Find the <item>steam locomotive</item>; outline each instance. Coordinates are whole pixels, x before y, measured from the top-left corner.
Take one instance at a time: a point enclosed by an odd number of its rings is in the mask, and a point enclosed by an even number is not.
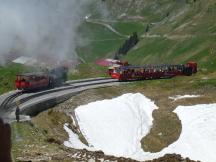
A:
[[[152,79],[169,78],[176,76],[181,75],[189,76],[197,72],[197,63],[195,62],[189,62],[185,65],[181,64],[177,65],[156,65],[136,66],[130,66],[132,65],[127,66],[123,66],[117,65],[109,68],[108,72],[111,77],[120,81],[140,80],[148,79]]]
[[[26,90],[28,91],[41,89],[48,88],[52,88],[60,85],[67,80],[67,76],[68,68],[61,66],[50,70],[46,72],[27,73],[21,74],[16,75],[15,85],[17,89],[22,90]]]

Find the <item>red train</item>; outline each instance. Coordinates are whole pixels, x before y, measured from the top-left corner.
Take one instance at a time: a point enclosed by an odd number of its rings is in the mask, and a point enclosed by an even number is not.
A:
[[[67,73],[68,69],[65,67],[58,67],[46,72],[28,73],[23,74],[19,74],[16,76],[15,85],[17,89],[22,90],[36,90],[46,88],[51,88],[57,86],[61,84],[67,80]]]
[[[138,80],[151,79],[170,78],[179,75],[184,75],[189,76],[197,72],[197,63],[195,62],[189,62],[185,65],[156,65],[136,66],[130,66],[132,65],[126,66],[118,66],[110,68],[108,72],[112,78],[119,79],[117,80],[121,81]]]

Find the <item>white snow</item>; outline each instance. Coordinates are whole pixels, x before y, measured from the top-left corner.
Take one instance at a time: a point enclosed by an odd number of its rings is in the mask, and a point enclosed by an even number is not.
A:
[[[77,149],[82,149],[86,148],[87,150],[88,146],[87,146],[80,141],[78,135],[74,133],[71,129],[68,128],[68,124],[66,124],[68,123],[64,124],[64,128],[65,130],[69,135],[69,141],[65,141],[64,144],[65,146]]]
[[[216,104],[202,104],[204,105],[186,106],[178,106],[174,112],[177,113],[182,123],[182,132],[178,140],[167,148],[162,151],[162,153],[166,153],[173,152],[180,154],[184,157],[188,157],[191,159],[195,160],[199,160],[203,162],[212,162],[216,161],[216,108]]]
[[[36,63],[38,61],[35,59],[30,57],[22,56],[18,58],[12,61],[12,62],[16,63],[23,64],[31,65]]]
[[[197,98],[202,96],[200,95],[178,95],[174,96],[168,98],[171,99],[175,101],[182,99],[189,98]]]
[[[139,150],[141,150],[141,146],[140,141],[149,131],[152,125],[153,118],[152,117],[152,111],[158,107],[152,102],[144,96],[140,94],[127,94],[111,100],[107,100],[99,101],[82,106],[78,107],[75,111],[79,126],[82,133],[85,137],[90,145],[97,150],[103,150],[107,154],[118,156],[122,156],[129,157]]]
[[[184,157],[188,157],[193,160],[200,160],[204,162],[211,162],[216,161],[216,119],[216,104],[188,106],[178,106],[175,111],[182,123],[182,131],[178,140],[160,152],[156,153],[145,152],[142,150],[140,142],[142,138],[148,134],[151,128],[153,120],[152,115],[153,110],[157,109],[157,106],[150,100],[141,94],[128,94],[109,100],[98,101],[90,104],[78,107],[75,111],[77,120],[82,133],[92,147],[88,147],[80,142],[77,136],[65,126],[65,130],[70,134],[70,138],[68,142],[64,142],[66,146],[80,149],[84,148],[92,150],[101,150],[106,154],[117,156],[129,157],[138,160],[149,160],[160,157],[168,153],[173,153],[180,154]]]

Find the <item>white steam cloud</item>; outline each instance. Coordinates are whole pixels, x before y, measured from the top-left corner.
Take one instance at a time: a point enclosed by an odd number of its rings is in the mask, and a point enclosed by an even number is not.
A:
[[[75,50],[77,45],[76,40],[77,36],[77,29],[83,20],[86,14],[86,10],[89,5],[93,3],[94,0],[0,0],[0,64],[4,62],[6,55],[12,53],[16,53],[20,55],[33,56],[39,57],[45,55],[50,55],[59,59],[72,58],[76,58],[76,52]]]

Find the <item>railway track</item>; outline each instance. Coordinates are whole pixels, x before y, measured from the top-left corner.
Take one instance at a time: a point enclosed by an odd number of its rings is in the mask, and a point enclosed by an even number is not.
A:
[[[83,81],[83,80],[79,82],[77,81],[78,82],[73,82],[73,84],[67,85],[67,86],[54,89],[44,91],[36,93],[35,93],[20,100],[21,105],[22,104],[28,101],[37,97],[42,96],[53,93],[58,92],[64,91],[66,90],[70,90],[78,88],[85,87],[93,85],[97,85],[109,83],[113,82],[117,82],[117,80],[108,78],[104,79],[102,79],[88,80]],[[96,81],[101,81],[99,82],[94,82]],[[12,105],[12,106],[16,104],[15,103],[13,104]]]
[[[10,95],[1,103],[0,107],[0,111],[9,112],[7,111],[12,111],[15,106],[15,100],[18,99],[21,105],[31,100],[34,100],[35,98],[42,97],[47,98],[48,95],[53,94],[59,93],[70,90],[73,90],[90,86],[108,84],[108,83],[117,82],[117,80],[108,78],[92,78],[90,79],[85,79],[81,80],[69,81],[64,85],[63,86],[52,89],[50,89],[33,93],[28,93],[20,91],[11,95]]]
[[[111,78],[100,77],[98,78],[90,78],[86,79],[78,80],[67,81],[66,84],[70,84],[79,83],[93,81],[97,81],[110,79]]]
[[[1,110],[6,109],[7,109],[11,106],[10,105],[15,99],[16,98],[24,93],[21,91],[20,91],[15,93],[11,95],[10,95],[1,103],[0,108]]]

